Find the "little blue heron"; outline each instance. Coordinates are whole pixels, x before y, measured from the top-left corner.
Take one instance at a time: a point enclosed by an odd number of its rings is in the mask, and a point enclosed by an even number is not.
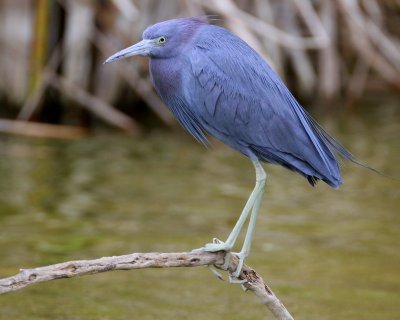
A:
[[[150,58],[150,73],[153,84],[158,94],[174,115],[180,124],[205,146],[209,143],[206,135],[209,134],[251,159],[256,171],[256,184],[235,226],[225,242],[219,243],[209,243],[197,250],[209,252],[222,251],[230,252],[249,215],[249,223],[242,249],[238,254],[239,260],[238,268],[231,276],[236,277],[240,274],[244,260],[249,252],[258,213],[267,177],[260,161],[280,165],[305,177],[313,187],[320,179],[333,188],[338,188],[342,181],[336,153],[351,161],[358,163],[352,154],[322,128],[299,104],[279,77],[259,54],[245,42],[224,28],[209,24],[206,17],[175,19],[157,23],[147,28],[143,34],[143,40],[109,57],[105,63],[136,55],[146,56]]]

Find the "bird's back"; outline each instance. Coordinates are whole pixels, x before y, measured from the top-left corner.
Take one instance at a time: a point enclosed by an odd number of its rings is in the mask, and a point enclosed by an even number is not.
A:
[[[350,159],[352,155],[320,127],[299,104],[269,65],[250,47],[243,41],[225,29],[216,26],[205,24],[197,32],[190,43],[178,58],[180,63],[177,89],[170,95],[164,99],[182,125],[200,141],[206,142],[204,132],[208,132],[223,142],[251,158],[280,165],[304,175],[313,186],[319,178],[334,188],[342,184],[338,162],[332,150]]]

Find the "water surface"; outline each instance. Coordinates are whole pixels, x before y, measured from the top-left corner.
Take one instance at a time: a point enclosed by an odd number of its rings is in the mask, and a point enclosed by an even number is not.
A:
[[[216,236],[223,239],[227,236],[254,184],[253,167],[247,159],[218,144],[210,151],[205,150],[184,133],[155,132],[139,139],[117,136],[98,135],[84,140],[67,142],[5,137],[0,137],[0,277],[10,276],[21,269],[64,261],[147,251],[186,251],[200,246]],[[345,183],[337,192],[322,183],[312,189],[303,178],[278,167],[266,166],[269,178],[251,254],[248,263],[262,275],[297,319],[400,319],[400,183],[347,163],[342,171]],[[243,293],[240,287],[219,281],[206,268],[113,272],[40,284],[0,297],[0,319],[242,319],[272,319],[266,309],[249,293]],[[391,175],[399,177],[399,160],[400,112],[395,103],[375,110],[371,109],[365,117],[347,115],[341,119],[325,121],[324,125],[360,158]]]

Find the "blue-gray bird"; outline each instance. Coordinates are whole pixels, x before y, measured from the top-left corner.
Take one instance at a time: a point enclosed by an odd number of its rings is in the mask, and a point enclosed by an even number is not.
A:
[[[239,234],[250,214],[250,218],[243,246],[238,254],[239,264],[232,277],[236,277],[240,274],[244,260],[249,253],[254,229],[267,177],[260,162],[264,162],[281,165],[304,176],[313,187],[320,180],[337,189],[342,181],[336,153],[351,161],[358,162],[344,147],[327,133],[299,104],[279,77],[259,54],[245,42],[224,28],[209,24],[205,17],[175,19],[161,22],[147,28],[144,32],[142,41],[115,54],[108,58],[105,63],[136,55],[146,56],[150,58],[150,69],[151,79],[158,94],[174,115],[181,125],[203,144],[208,145],[207,134],[211,135],[251,159],[256,171],[256,184],[235,226],[225,242],[207,244],[199,250],[211,252],[223,250],[229,253],[232,249]]]

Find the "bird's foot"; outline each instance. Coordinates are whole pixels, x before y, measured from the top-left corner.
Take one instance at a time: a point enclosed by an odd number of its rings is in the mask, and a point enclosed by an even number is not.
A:
[[[222,275],[221,274],[214,266],[210,265],[208,266],[207,266],[210,270],[218,279],[223,281],[224,280]]]
[[[229,268],[231,253],[230,255],[231,247],[224,242],[216,238],[214,238],[212,243],[208,243],[203,246],[203,247],[191,250],[196,253],[207,252],[213,252],[224,251],[226,252],[223,263],[220,266],[218,263],[218,267],[223,270],[228,270],[228,266]]]
[[[228,271],[229,266],[231,257],[231,253],[229,252],[228,251],[224,257],[224,261],[223,264],[214,265],[219,269],[223,269],[222,270]],[[228,273],[228,277],[229,283],[234,284],[241,284],[244,290],[248,290],[242,285],[248,281],[246,280],[239,279],[233,275],[233,273],[229,272]],[[217,271],[214,266],[208,266],[209,268],[212,272],[219,280],[223,280],[223,278],[221,274]]]
[[[231,246],[227,245],[226,243],[214,238],[213,241],[213,243],[208,243],[203,246],[203,247],[195,249],[194,249],[191,251],[197,253],[202,252],[216,252],[221,251],[230,252],[231,250]]]
[[[246,252],[232,253],[231,250],[231,246],[230,246],[218,239],[214,238],[212,243],[206,243],[203,247],[192,250],[192,252],[213,252],[224,251],[226,252],[223,263],[217,265],[218,268],[227,271],[229,268],[230,263],[232,254],[236,255],[238,258],[238,263],[235,272],[229,272],[229,283],[236,284],[242,284],[246,283],[246,280],[237,279],[241,273],[243,267],[244,261],[247,256]],[[210,270],[221,280],[221,275],[214,269]]]
[[[239,253],[228,252],[225,256],[224,258],[224,262],[223,264],[218,266],[220,268],[224,270],[228,270],[228,275],[229,283],[234,284],[240,284],[242,285],[248,281],[246,280],[239,279],[243,266],[244,260],[247,256],[247,255],[241,252]],[[234,255],[238,257],[238,263],[235,271],[231,272],[229,270],[230,261],[232,255]]]

